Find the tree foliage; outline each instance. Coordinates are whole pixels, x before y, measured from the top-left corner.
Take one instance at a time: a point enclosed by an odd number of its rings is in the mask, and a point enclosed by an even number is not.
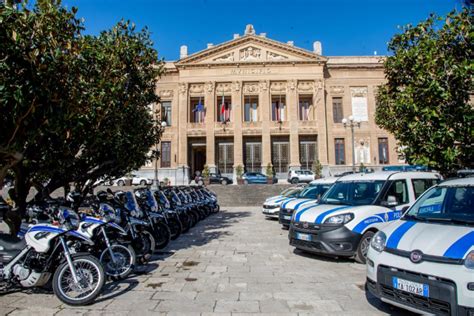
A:
[[[157,154],[149,150],[159,139],[161,132],[159,124],[155,124],[154,117],[149,105],[159,101],[155,93],[156,81],[164,69],[146,29],[136,32],[134,25],[124,21],[97,36],[82,36],[83,24],[75,17],[76,9],[66,10],[59,0],[38,1],[31,10],[24,6],[15,8],[0,4],[0,113],[0,182],[10,169],[15,173],[15,187],[19,206],[23,206],[31,184],[41,189],[45,182],[50,191],[74,181],[80,188],[84,188],[86,181],[106,177],[116,177],[138,168]]]
[[[432,15],[426,20],[415,26],[409,25],[404,27],[402,33],[395,35],[389,43],[388,48],[393,54],[384,61],[387,83],[381,86],[377,94],[376,124],[394,134],[405,157],[409,163],[426,165],[447,174],[458,168],[473,166],[473,131],[474,111],[470,97],[473,91],[473,40],[472,17],[471,10],[467,8],[460,12],[451,12],[445,19]]]

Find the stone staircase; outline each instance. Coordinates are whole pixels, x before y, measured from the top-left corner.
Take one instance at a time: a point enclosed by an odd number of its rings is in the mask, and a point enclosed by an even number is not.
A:
[[[230,185],[226,186],[220,185],[209,185],[208,188],[217,194],[218,199],[220,206],[261,206],[266,198],[277,195],[282,191],[292,185],[281,184],[275,185],[263,185],[253,184],[251,185]]]

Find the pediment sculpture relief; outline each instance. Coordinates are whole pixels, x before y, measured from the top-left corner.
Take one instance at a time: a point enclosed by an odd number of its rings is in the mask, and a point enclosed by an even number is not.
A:
[[[241,50],[240,51],[240,60],[243,61],[247,61],[260,60],[261,58],[261,51],[259,48],[255,48],[255,47],[250,46]]]
[[[258,93],[259,91],[259,84],[257,83],[245,83],[243,87],[243,92],[246,93],[252,94],[253,93]]]
[[[203,93],[204,91],[204,85],[202,84],[191,84],[189,88],[189,92],[192,93],[196,94]]]
[[[288,59],[288,57],[281,55],[278,54],[270,51],[268,51],[267,54],[267,60],[274,60],[278,61],[279,60],[283,60]]]
[[[344,86],[331,86],[330,89],[331,94],[344,94]]]
[[[271,82],[270,89],[273,92],[285,92],[286,90],[287,85],[286,82]]]
[[[222,93],[231,92],[231,83],[218,83],[216,88],[216,92],[218,93]]]
[[[169,98],[173,97],[173,90],[162,90],[158,92],[158,95],[162,98]]]
[[[298,84],[298,91],[301,92],[313,92],[314,90],[314,82],[312,81],[299,81]]]
[[[232,52],[218,57],[214,59],[213,60],[213,61],[218,62],[230,62],[234,61],[234,53]]]

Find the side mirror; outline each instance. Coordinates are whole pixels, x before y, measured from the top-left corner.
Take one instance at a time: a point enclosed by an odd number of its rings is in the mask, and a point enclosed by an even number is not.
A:
[[[409,208],[409,206],[404,206],[401,210],[402,214],[406,212]]]
[[[112,194],[113,194],[113,191],[109,188],[107,188],[107,193]]]
[[[397,206],[398,204],[397,200],[395,196],[390,196],[390,195],[388,196],[386,201],[382,201],[382,205],[390,207]]]

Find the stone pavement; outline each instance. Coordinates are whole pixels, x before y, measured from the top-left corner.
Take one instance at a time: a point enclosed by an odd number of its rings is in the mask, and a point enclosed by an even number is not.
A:
[[[183,315],[247,315],[261,313],[269,315],[359,315],[408,314],[403,311],[381,303],[364,292],[365,267],[350,260],[335,260],[296,252],[288,245],[287,232],[275,221],[265,220],[257,207],[229,208],[200,222],[197,226],[174,242],[163,252],[156,255],[152,263],[127,280],[107,284],[105,292],[93,305],[81,307],[71,307],[63,304],[48,292],[12,293],[0,297],[0,315]]]

